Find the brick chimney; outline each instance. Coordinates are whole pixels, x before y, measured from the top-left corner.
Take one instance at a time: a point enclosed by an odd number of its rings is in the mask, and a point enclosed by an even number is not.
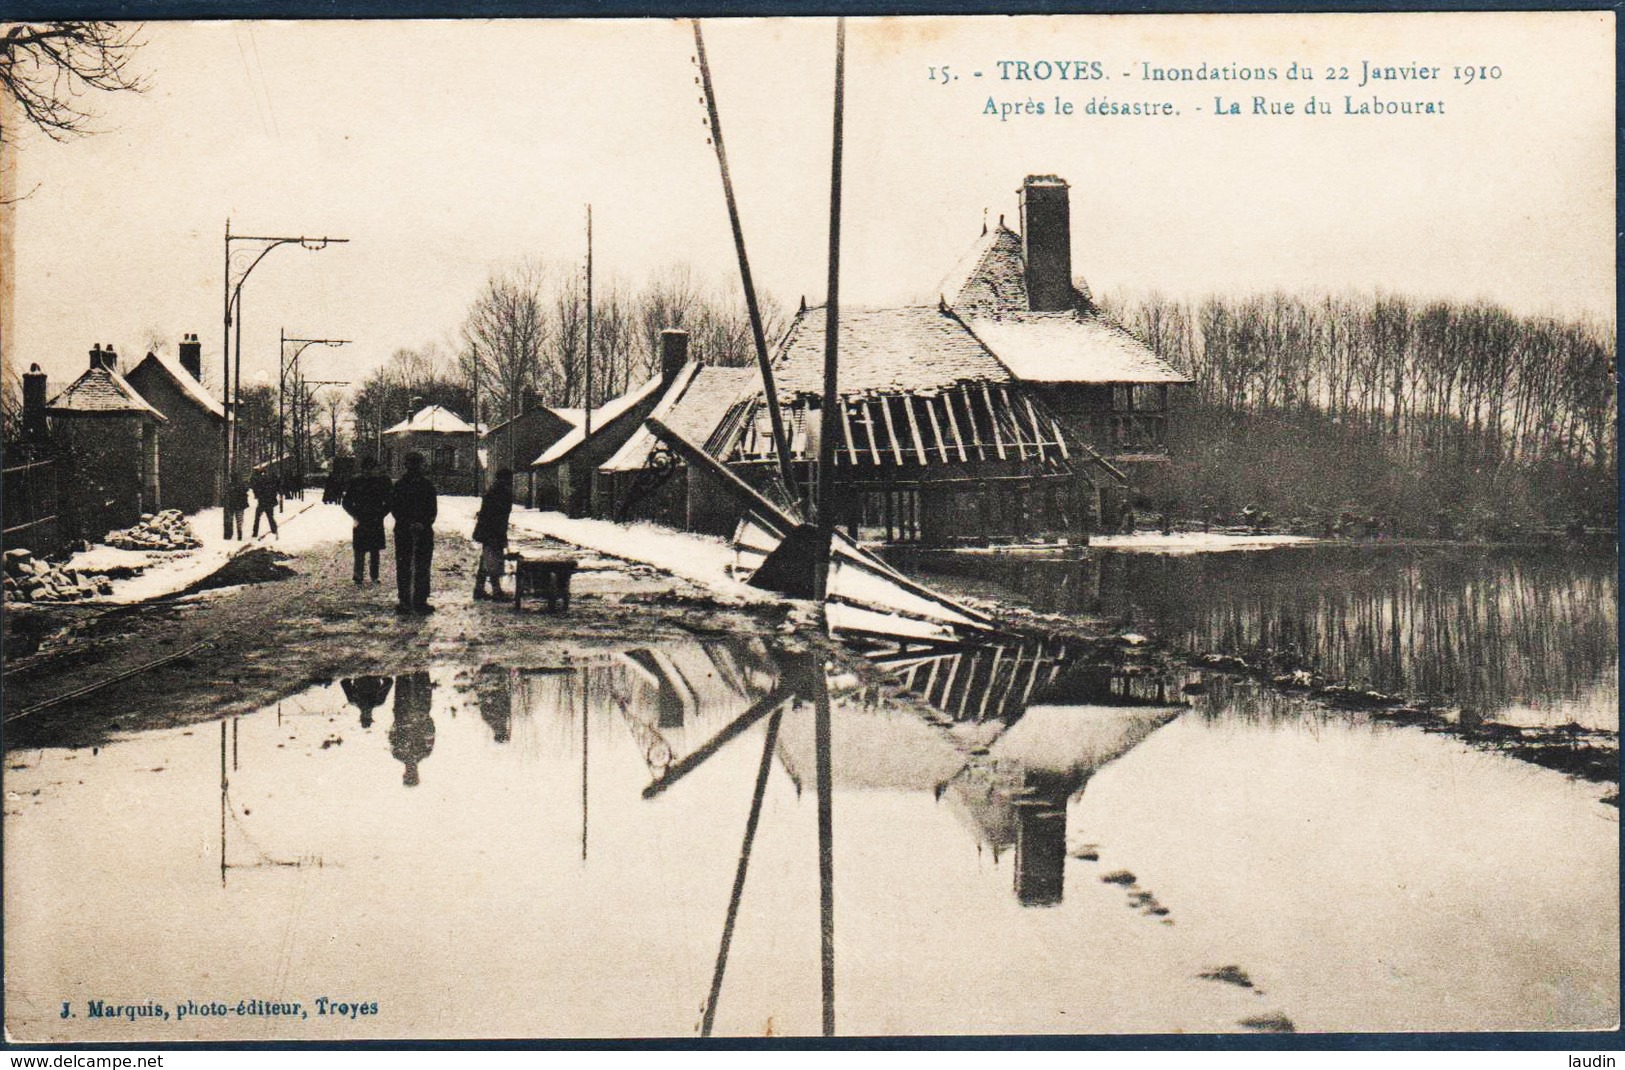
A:
[[[1024,181],[1022,191],[1024,260],[1030,311],[1064,311],[1075,307],[1071,265],[1069,184],[1055,175],[1028,175]]]
[[[689,336],[687,332],[679,329],[666,329],[661,332],[661,376],[663,386],[669,386],[687,363]]]
[[[23,376],[23,404],[22,427],[25,440],[38,441],[44,438],[46,429],[45,407],[47,400],[47,376],[36,362]]]
[[[201,344],[196,333],[184,334],[178,346],[178,356],[180,364],[191,375],[194,380],[201,382]]]
[[[93,370],[104,367],[104,359],[103,352],[99,344],[93,344],[92,348],[89,352],[89,368]]]

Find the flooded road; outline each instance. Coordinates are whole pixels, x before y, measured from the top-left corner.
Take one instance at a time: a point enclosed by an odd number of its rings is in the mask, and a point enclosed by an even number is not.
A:
[[[414,671],[305,686],[272,705],[224,722],[126,734],[101,747],[12,750],[5,779],[7,1024],[15,1038],[97,1040],[818,1034],[829,1020],[839,1034],[1607,1028],[1618,1016],[1618,814],[1592,786],[1439,736],[1322,709],[1242,680],[1184,696],[1180,678],[1115,674],[1054,645],[875,653],[892,682],[881,686],[758,639],[674,641],[526,664],[426,661]],[[820,770],[829,783],[827,832],[819,824]],[[91,1000],[129,1013],[92,1019]]]
[[[1581,548],[1497,548],[1368,543],[1304,545],[1265,550],[1176,556],[1148,552],[1086,551],[1081,560],[993,554],[937,554],[911,560],[910,566],[948,588],[1159,637],[1179,652],[1240,656],[1256,663],[1277,655],[1352,686],[1471,708],[1483,718],[1524,725],[1578,725],[1618,731],[1618,560],[1614,553]]]

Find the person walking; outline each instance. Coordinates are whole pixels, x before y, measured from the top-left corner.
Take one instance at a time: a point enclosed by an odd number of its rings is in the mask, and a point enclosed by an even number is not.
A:
[[[232,537],[239,541],[243,540],[244,522],[244,515],[249,506],[249,492],[240,475],[232,474],[228,487],[226,505],[228,517],[231,523]]]
[[[422,454],[414,451],[405,456],[405,474],[393,486],[390,509],[395,518],[395,541],[399,612],[432,612],[433,608],[428,601],[433,550],[433,524],[437,514],[437,495],[434,486],[424,473],[425,459]]]
[[[505,467],[497,470],[491,486],[483,496],[472,538],[481,548],[476,567],[473,597],[477,600],[488,598],[503,599],[506,595],[500,583],[504,573],[509,522],[513,503],[512,470]],[[491,587],[491,594],[487,595],[485,590],[488,579]]]
[[[385,545],[384,519],[391,513],[393,489],[392,481],[380,471],[375,457],[367,456],[362,460],[360,473],[350,481],[342,496],[341,505],[354,521],[352,540],[354,564],[353,582],[359,586],[364,580],[364,565],[370,565],[370,577],[375,584],[379,581],[380,554]]]
[[[250,488],[255,496],[256,506],[252,529],[252,534],[256,539],[259,534],[260,521],[263,516],[268,522],[270,534],[278,535],[275,513],[278,503],[278,488],[275,476],[267,469],[257,469],[250,482]]]

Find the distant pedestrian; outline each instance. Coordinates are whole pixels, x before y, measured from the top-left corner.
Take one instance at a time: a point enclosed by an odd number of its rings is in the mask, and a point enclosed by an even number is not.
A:
[[[249,483],[255,498],[255,511],[251,534],[257,539],[259,533],[260,521],[263,516],[268,521],[269,531],[272,535],[278,534],[275,512],[278,501],[278,490],[275,476],[267,469],[258,469]]]
[[[500,584],[504,573],[509,523],[513,503],[512,470],[505,467],[496,471],[492,484],[483,497],[472,538],[481,548],[476,570],[473,597],[477,600],[488,597],[485,590],[488,579],[491,586],[490,598],[501,599],[507,597]]]
[[[353,582],[358,585],[364,582],[364,565],[370,565],[370,577],[375,584],[379,580],[380,554],[385,544],[384,520],[391,512],[393,489],[391,481],[379,469],[375,458],[368,456],[362,460],[360,473],[351,481],[342,496],[342,506],[354,521],[352,540],[354,564]]]
[[[422,454],[414,451],[405,456],[405,474],[393,485],[391,511],[395,518],[396,569],[400,612],[433,612],[428,600],[433,549],[433,524],[437,515],[437,494],[433,485],[424,473],[425,460]]]
[[[239,474],[232,474],[228,487],[225,506],[232,533],[231,537],[239,541],[243,540],[244,522],[244,515],[250,504],[248,488]]]

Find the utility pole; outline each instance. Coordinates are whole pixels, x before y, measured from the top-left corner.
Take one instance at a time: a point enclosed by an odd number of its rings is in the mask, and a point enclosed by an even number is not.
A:
[[[828,577],[835,530],[835,510],[833,500],[833,479],[837,432],[837,407],[841,404],[838,383],[839,268],[843,138],[845,18],[837,18],[837,28],[828,255],[827,295],[825,321],[823,396],[820,428],[815,513],[819,533],[814,586],[815,597],[822,607],[828,593]]]
[[[223,369],[221,389],[226,418],[222,433],[222,456],[221,489],[223,506],[240,460],[236,455],[236,439],[240,400],[241,342],[241,292],[247,278],[271,250],[286,244],[297,244],[310,251],[325,249],[328,245],[347,243],[349,239],[315,238],[310,237],[233,235],[228,217],[225,228],[223,284]],[[234,280],[232,268],[232,242],[259,244],[258,254]],[[238,310],[237,323],[236,371],[233,375],[231,348],[234,306]],[[228,539],[233,537],[230,508],[222,508],[223,535]]]
[[[584,440],[591,437],[592,430],[592,373],[594,338],[593,279],[592,216],[592,208],[589,203],[586,208],[587,244],[586,277],[586,349],[584,399]]]

